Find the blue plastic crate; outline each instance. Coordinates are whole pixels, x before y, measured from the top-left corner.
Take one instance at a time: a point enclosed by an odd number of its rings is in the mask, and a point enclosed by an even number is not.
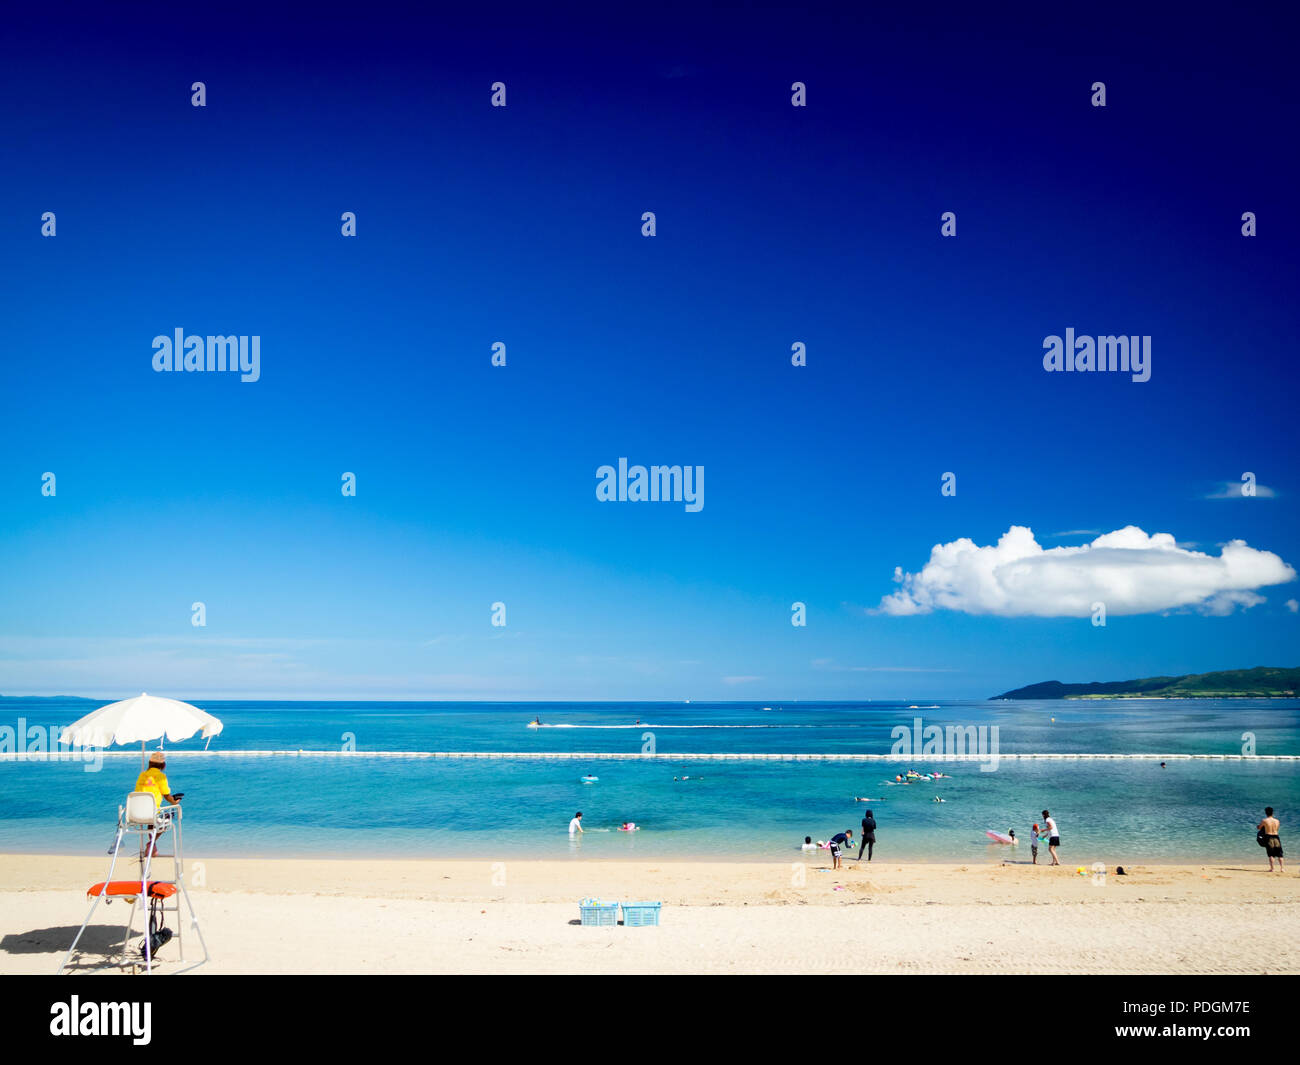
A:
[[[625,927],[659,926],[662,902],[622,902],[623,922]]]
[[[587,898],[580,901],[581,925],[586,926],[617,926],[617,921],[619,904],[615,902],[605,902],[592,898]]]

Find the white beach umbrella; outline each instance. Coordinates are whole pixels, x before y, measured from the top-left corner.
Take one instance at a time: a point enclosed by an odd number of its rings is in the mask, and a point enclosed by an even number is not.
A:
[[[140,742],[144,752],[144,744],[150,741],[168,739],[174,742],[189,738],[197,732],[207,740],[223,731],[223,724],[219,719],[188,703],[144,694],[101,707],[63,729],[60,738],[62,744],[81,747],[99,747]]]

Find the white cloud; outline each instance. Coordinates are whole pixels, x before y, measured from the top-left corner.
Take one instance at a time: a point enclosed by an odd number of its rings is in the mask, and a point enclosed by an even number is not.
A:
[[[722,679],[725,684],[733,685],[758,682],[764,679],[762,676],[748,675],[734,675],[732,676],[724,676]]]
[[[1293,598],[1286,601],[1285,605],[1288,610],[1293,613],[1300,612],[1300,602]]]
[[[917,574],[895,568],[894,580],[902,587],[882,599],[874,613],[897,615],[926,614],[938,609],[1002,616],[1089,616],[1094,602],[1104,603],[1108,615],[1121,616],[1193,607],[1209,614],[1226,614],[1264,601],[1254,589],[1295,580],[1295,570],[1274,553],[1253,549],[1241,540],[1230,541],[1217,556],[1182,548],[1168,532],[1149,535],[1133,525],[1097,537],[1090,544],[1043,549],[1028,527],[1012,526],[995,545],[981,546],[966,538],[934,546],[929,560]]]
[[[1210,500],[1219,500],[1253,498],[1243,494],[1243,482],[1221,482],[1215,490],[1205,495],[1204,498]],[[1260,484],[1254,484],[1254,498],[1275,498],[1277,494],[1273,488]]]

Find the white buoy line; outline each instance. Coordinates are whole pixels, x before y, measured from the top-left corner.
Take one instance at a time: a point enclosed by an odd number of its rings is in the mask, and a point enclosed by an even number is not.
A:
[[[298,749],[276,750],[173,750],[166,751],[169,758],[283,758],[499,760],[666,761],[888,762],[902,765],[926,762],[987,762],[993,760],[1125,760],[1148,761],[1220,760],[1231,761],[1300,761],[1300,755],[1241,754],[1073,753],[999,753],[938,754],[806,753],[580,752],[421,751],[318,750]],[[74,752],[86,757],[87,751],[57,750],[53,752],[39,751],[0,752],[0,761],[66,761]],[[140,759],[139,751],[110,751],[94,752],[94,756]]]

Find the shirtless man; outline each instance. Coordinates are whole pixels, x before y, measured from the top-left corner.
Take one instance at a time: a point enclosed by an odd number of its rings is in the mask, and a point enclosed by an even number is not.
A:
[[[1265,807],[1265,816],[1257,826],[1257,831],[1264,833],[1266,851],[1269,861],[1269,871],[1274,872],[1274,858],[1278,860],[1278,871],[1284,871],[1284,864],[1283,849],[1279,839],[1280,823],[1274,815],[1273,807]]]

